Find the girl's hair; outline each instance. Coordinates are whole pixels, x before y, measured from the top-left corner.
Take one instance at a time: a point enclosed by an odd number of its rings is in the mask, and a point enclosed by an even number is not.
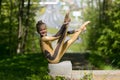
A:
[[[39,20],[36,25],[37,32],[39,33],[39,30],[42,24],[46,24],[43,22],[41,21],[43,20]]]

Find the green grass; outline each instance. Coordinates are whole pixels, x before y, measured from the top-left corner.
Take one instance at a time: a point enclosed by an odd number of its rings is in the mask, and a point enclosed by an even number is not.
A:
[[[47,29],[49,33],[54,34],[58,32],[58,29],[54,28],[49,28]]]
[[[53,78],[52,77],[48,75],[48,63],[46,59],[45,59],[41,53],[35,53],[37,54],[33,53],[35,54],[27,54],[13,55],[15,56],[11,55],[12,56],[8,55],[0,55],[0,80],[53,80]],[[56,76],[54,80],[65,80],[65,78],[63,77]]]
[[[44,80],[43,77],[44,79],[47,74],[47,62],[41,54],[25,54],[23,55],[7,56],[0,56],[0,80]]]
[[[69,48],[67,51],[68,52],[80,52],[80,44],[78,43],[73,43]]]
[[[45,59],[41,53],[37,53],[35,54],[29,54],[13,55],[0,55],[0,80],[54,80],[51,78],[52,77],[48,75],[48,63],[46,59]],[[104,65],[103,61],[104,61],[103,59],[98,56],[94,55],[95,56],[91,55],[93,56],[89,56],[89,60],[92,62],[89,63],[93,62],[91,63],[99,69],[116,69],[111,66],[113,65],[107,66],[109,65]],[[65,79],[61,77],[57,77],[56,80],[65,80]],[[93,59],[95,61],[92,61]]]
[[[114,66],[111,61],[111,63],[106,62],[107,60],[108,59],[101,57],[103,56],[99,56],[98,54],[88,54],[90,55],[86,58],[88,59],[90,64],[94,65],[97,69],[102,70],[116,70],[120,68],[118,66]]]

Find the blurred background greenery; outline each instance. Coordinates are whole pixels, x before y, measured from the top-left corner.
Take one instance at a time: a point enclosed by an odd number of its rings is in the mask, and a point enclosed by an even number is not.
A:
[[[47,62],[42,55],[40,48],[39,41],[40,38],[36,31],[36,27],[35,27],[37,20],[46,13],[46,11],[48,4],[43,4],[39,3],[44,0],[0,0],[0,80],[13,80],[13,78],[17,80],[33,80],[32,77],[35,80],[44,80],[43,78],[39,78],[43,75],[47,78],[50,78],[47,76]],[[87,27],[87,31],[81,34],[79,39],[68,49],[67,53],[76,53],[76,52],[80,54],[88,53],[88,54],[86,58],[90,64],[94,66],[98,69],[120,69],[120,1],[118,0],[65,0],[56,0],[61,8],[59,9],[60,14],[64,16],[66,10],[70,10],[71,11],[70,15],[72,19],[70,26],[73,29],[75,29],[84,22],[88,20],[92,21],[91,22]],[[56,26],[50,27],[52,25],[48,25],[48,32],[52,34],[53,34],[60,28],[58,27],[54,27]],[[45,16],[44,20],[48,19]],[[62,16],[60,19],[64,20],[63,19]]]

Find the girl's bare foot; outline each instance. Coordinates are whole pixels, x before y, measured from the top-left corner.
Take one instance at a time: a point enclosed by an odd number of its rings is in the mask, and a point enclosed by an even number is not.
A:
[[[86,24],[87,26],[90,22],[91,21],[86,21],[79,29],[83,31],[84,30],[86,30]]]
[[[71,20],[69,14],[71,12],[68,11],[65,16],[64,23],[69,23]]]

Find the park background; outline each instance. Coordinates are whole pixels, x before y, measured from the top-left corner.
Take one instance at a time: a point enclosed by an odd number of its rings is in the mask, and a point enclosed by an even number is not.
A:
[[[47,72],[47,62],[43,55],[42,54],[40,49],[39,40],[40,39],[39,35],[36,31],[36,25],[37,21],[42,19],[45,23],[47,23],[49,35],[55,34],[62,24],[66,10],[70,10],[70,16],[72,21],[71,21],[69,30],[75,29],[79,27],[80,25],[86,21],[91,21],[91,23],[87,26],[87,30],[81,34],[77,41],[69,48],[64,59],[72,60],[72,58],[68,55],[71,55],[79,61],[80,58],[80,60],[79,64],[83,67],[79,69],[86,69],[111,70],[116,70],[120,68],[120,1],[118,0],[0,0],[0,80],[41,80],[48,80]],[[80,56],[84,56],[84,58],[82,57]]]

